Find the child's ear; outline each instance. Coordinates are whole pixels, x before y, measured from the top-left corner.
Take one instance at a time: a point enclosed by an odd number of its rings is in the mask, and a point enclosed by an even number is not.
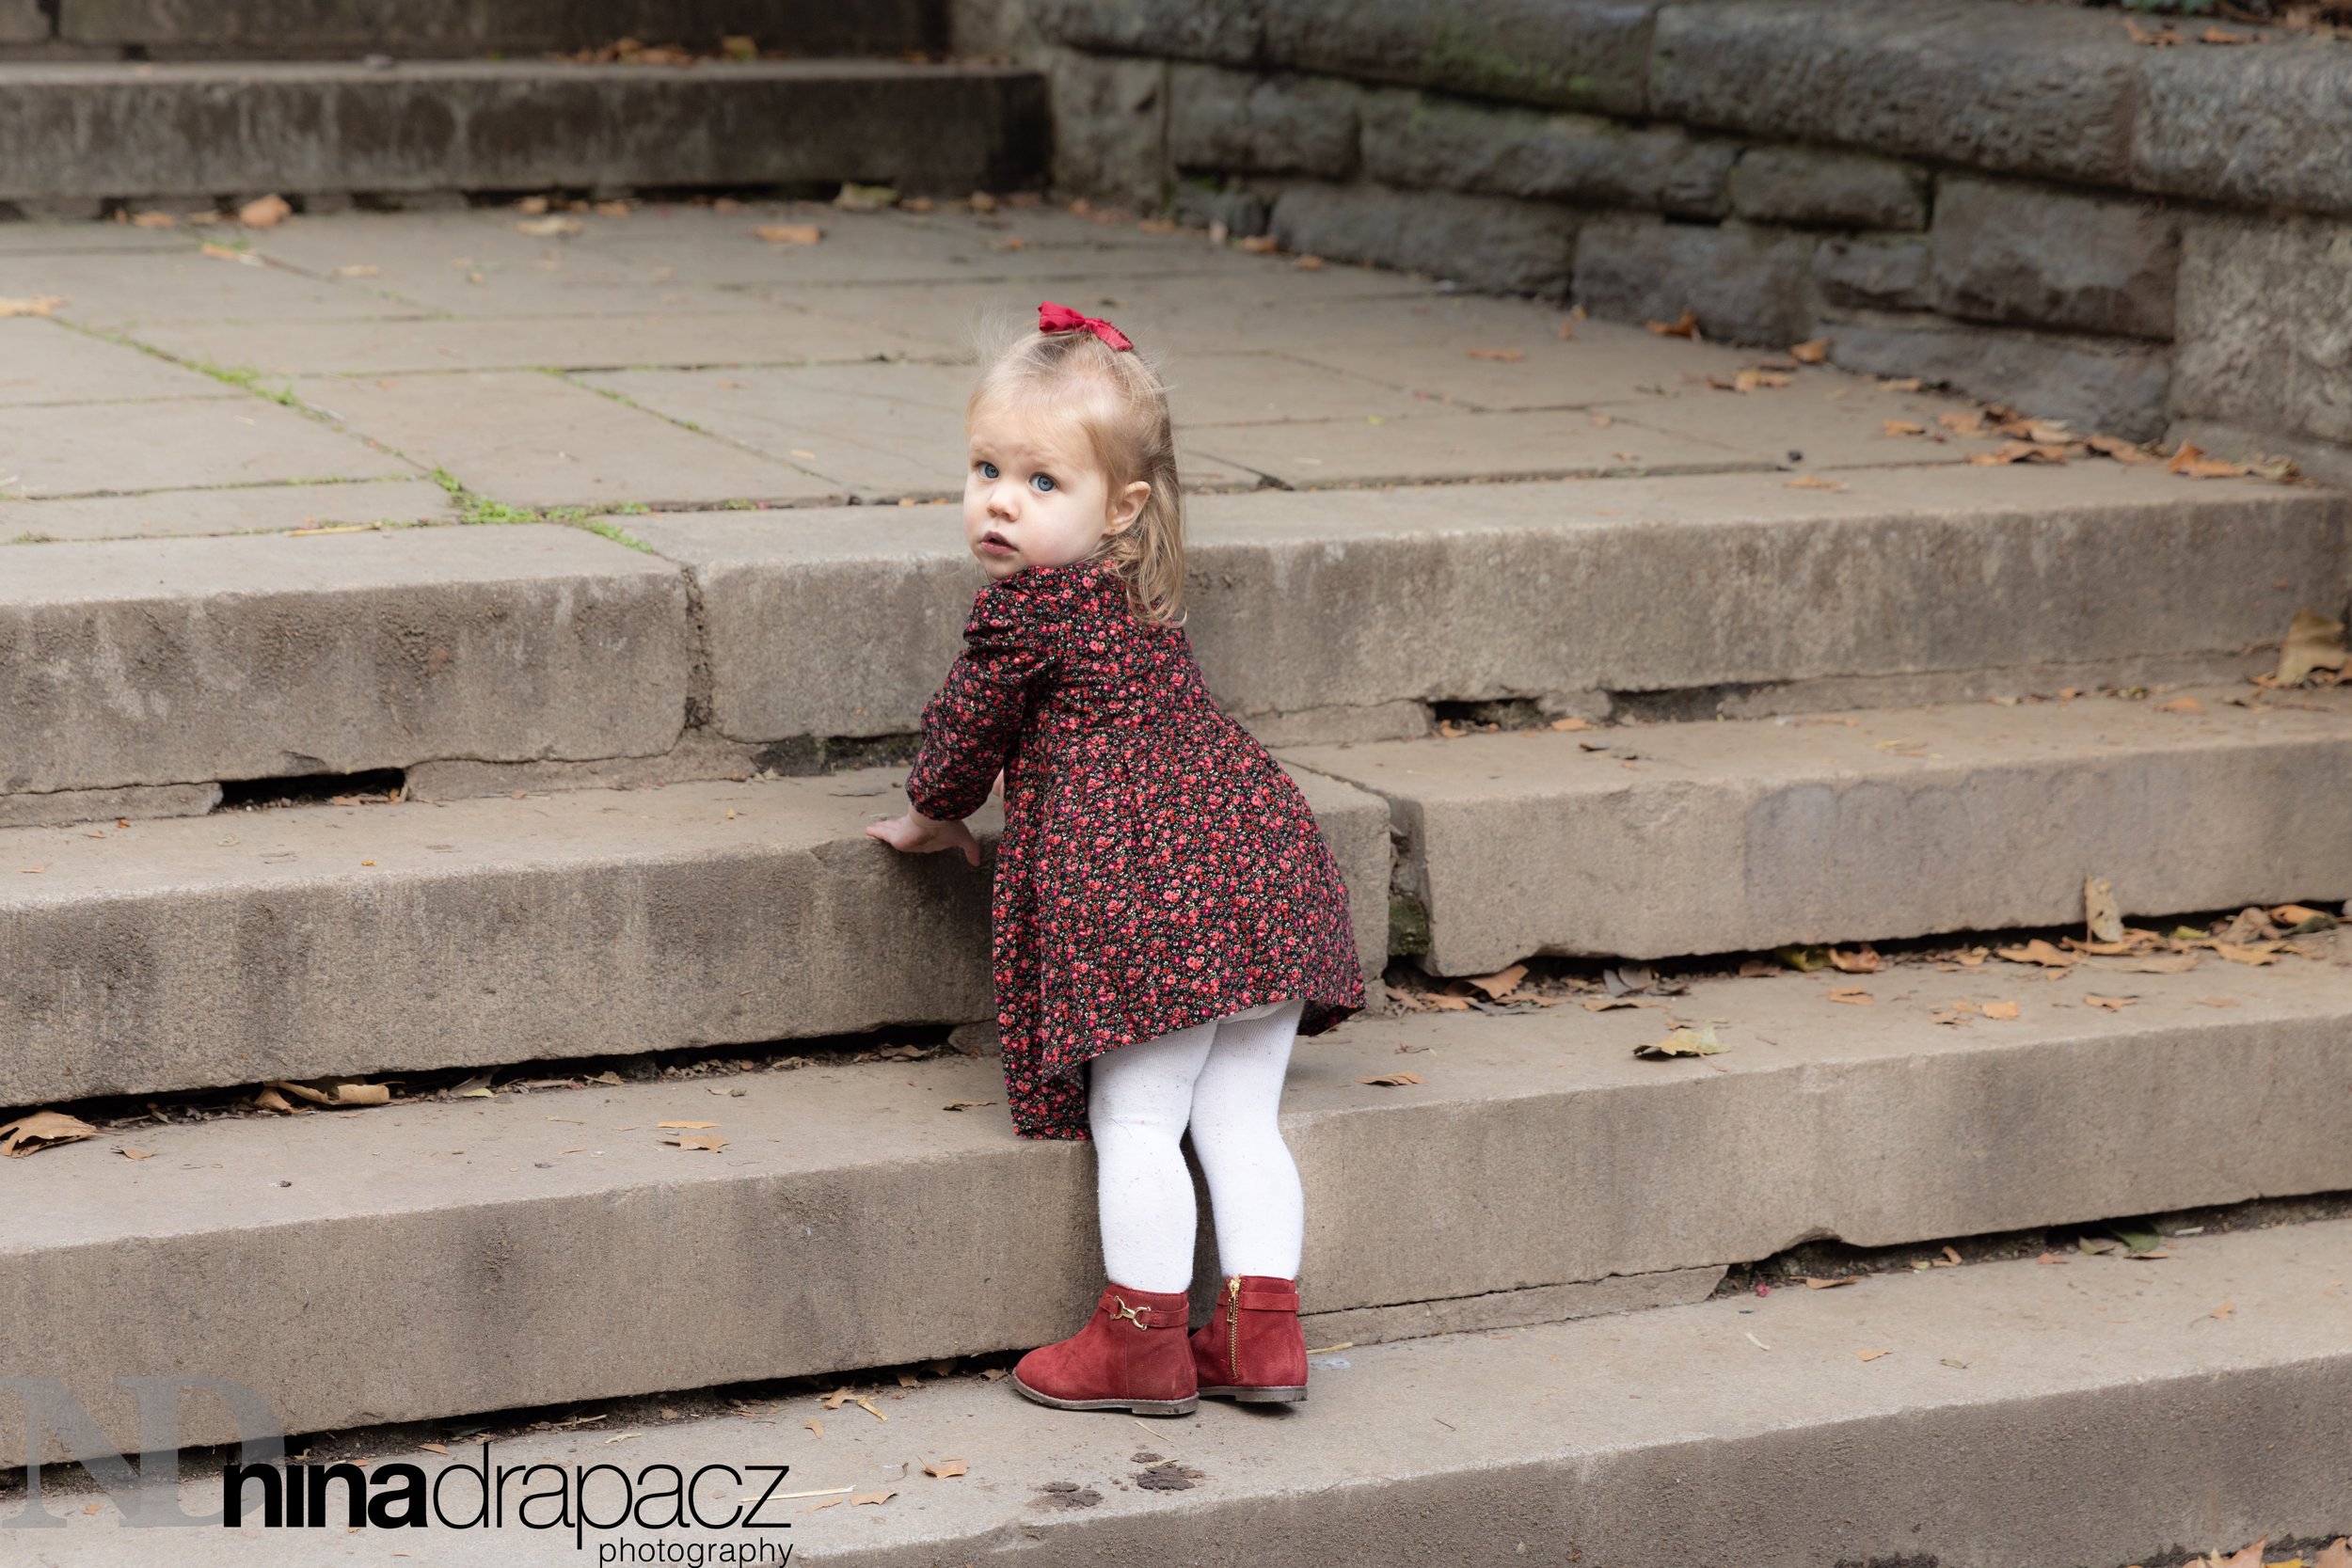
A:
[[[1113,496],[1105,531],[1112,534],[1122,532],[1136,521],[1151,494],[1149,482],[1137,481],[1130,483]]]

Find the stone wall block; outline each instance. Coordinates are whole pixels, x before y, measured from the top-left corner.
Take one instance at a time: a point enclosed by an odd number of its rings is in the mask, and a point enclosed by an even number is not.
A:
[[[1046,67],[1055,130],[1054,183],[1059,191],[1153,210],[1166,199],[1168,181],[1166,124],[1168,66],[1164,61],[1100,56],[1071,50],[1055,50]]]
[[[1855,5],[1845,0],[1691,0],[1657,13],[1648,111],[1653,117],[1750,133],[1778,140],[1840,144],[1875,152],[1932,158],[1996,170],[2044,174],[2110,184],[2122,184],[2129,167],[2136,77],[2149,51],[2131,44],[2113,15],[2053,7],[1994,7],[1981,0],[1909,0],[1894,5]]]
[[[1188,59],[1244,66],[1259,59],[1263,33],[1260,0],[1028,0],[1034,24],[1046,38],[1062,44],[1114,53]]]
[[[2173,386],[2172,412],[2185,418],[2221,420],[2261,431],[2293,432],[2340,443],[2352,443],[2352,222],[2309,217],[2276,218],[2215,214],[2193,217],[2185,226],[2178,300],[2178,368]]]
[[[2253,48],[2152,51],[2143,70],[2131,149],[2131,182],[2141,188],[2246,205],[2274,204],[2318,213],[2352,214],[2352,48],[2323,42]]]
[[[1267,232],[1272,203],[1266,195],[1246,185],[1188,179],[1177,183],[1172,205],[1173,215],[1180,223],[1196,228],[1221,222],[1233,236],[1249,237]]]
[[[1635,116],[1645,113],[1651,23],[1658,0],[1265,0],[1265,56],[1277,65],[1359,79],[1433,87],[1488,99]]]
[[[2181,222],[2174,209],[2142,200],[2063,192],[1963,176],[1949,176],[1940,182],[1933,230],[1933,295],[1936,308],[1965,319],[2163,339],[2172,336]]]
[[[1733,225],[1718,227],[1673,223],[1628,214],[1587,223],[1578,242],[1575,297],[1596,315],[1624,321],[1677,320],[1684,309],[1695,311],[1705,336],[1753,343],[1782,345],[1808,337],[1817,313],[1811,276],[1814,235]]]
[[[47,42],[53,34],[50,19],[41,9],[38,0],[0,0],[0,44],[34,44]]]
[[[1825,237],[1814,255],[1814,277],[1826,303],[1836,306],[1923,310],[1931,306],[1929,246],[1924,241],[1914,238],[1876,235]]]
[[[1918,230],[1928,227],[1930,180],[1927,171],[1915,165],[1867,155],[1789,147],[1747,150],[1729,173],[1728,191],[1732,211],[1751,221],[1880,230]]]
[[[1169,68],[1168,155],[1176,168],[1253,173],[1300,173],[1340,180],[1353,173],[1357,160],[1358,102],[1364,93],[1352,84],[1329,79],[1289,75],[1263,76],[1210,66],[1179,63]]]
[[[1363,172],[1377,182],[1412,188],[1452,190],[1596,205],[1662,209],[1690,216],[1719,217],[1727,210],[1724,181],[1740,149],[1737,143],[1662,126],[1637,129],[1603,117],[1494,105],[1443,94],[1389,88],[1367,91],[1361,104]]]
[[[1286,249],[1431,274],[1472,288],[1558,295],[1568,282],[1579,220],[1568,211],[1543,203],[1442,192],[1406,192],[1374,184],[1334,186],[1303,182],[1286,187],[1273,206],[1272,231]]]
[[[1832,340],[1831,360],[1842,369],[1944,382],[1971,396],[2000,400],[2034,417],[2062,420],[2077,430],[2147,440],[2163,434],[2170,354],[2165,347],[2139,340],[2087,337],[1968,325],[1932,315],[1826,319],[1817,330]]]

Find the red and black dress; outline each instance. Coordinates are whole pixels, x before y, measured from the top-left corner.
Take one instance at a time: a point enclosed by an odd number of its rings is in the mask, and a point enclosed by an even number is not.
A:
[[[1021,1137],[1087,1139],[1085,1062],[1101,1053],[1277,1000],[1304,999],[1300,1034],[1320,1034],[1364,1006],[1364,987],[1342,876],[1303,795],[1260,742],[1215,707],[1182,627],[1150,626],[1132,612],[1117,568],[1099,558],[1059,566],[1029,566],[979,591],[963,632],[966,645],[924,713],[922,747],[905,785],[914,808],[933,819],[961,819],[979,808],[1002,769],[1006,825],[997,847],[992,905],[993,978],[1009,1107]]]

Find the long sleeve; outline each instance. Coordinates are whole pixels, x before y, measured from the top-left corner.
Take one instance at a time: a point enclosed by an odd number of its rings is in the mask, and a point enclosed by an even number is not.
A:
[[[905,785],[914,809],[933,819],[961,819],[979,808],[1017,744],[1032,703],[1050,679],[1055,662],[1043,595],[1024,572],[986,586],[977,596],[962,634],[966,644],[923,713],[921,747]]]

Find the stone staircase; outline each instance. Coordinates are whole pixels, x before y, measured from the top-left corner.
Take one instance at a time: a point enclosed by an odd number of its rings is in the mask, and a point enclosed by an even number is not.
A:
[[[881,1483],[900,1461],[967,1455],[964,1480],[898,1479],[897,1502],[788,1514],[804,1556],[858,1564],[1385,1554],[1402,1560],[2118,1562],[2344,1530],[2352,1226],[2337,1220],[2169,1240],[2170,1259],[1927,1263],[1941,1243],[2352,1189],[2352,951],[2166,974],[1903,964],[1873,975],[1731,973],[1757,949],[2074,926],[2087,876],[2110,879],[2134,923],[2352,894],[2352,692],[2249,686],[2298,605],[2340,615],[2352,590],[2352,501],[2322,487],[2182,480],[2151,464],[1975,465],[1998,441],[1884,436],[1956,404],[1819,369],[1779,395],[1708,389],[1747,357],[1510,305],[1037,218],[1027,249],[968,247],[946,218],[845,220],[808,278],[733,235],[751,216],[586,234],[566,265],[656,257],[759,333],[785,324],[834,349],[716,361],[662,316],[631,371],[500,364],[527,310],[457,317],[403,292],[431,283],[437,218],[305,219],[274,261],[139,295],[137,254],[0,254],[1,293],[87,268],[92,286],[17,338],[61,384],[143,347],[142,377],[205,361],[293,375],[290,408],[219,384],[142,402],[32,398],[24,413],[82,446],[9,449],[0,585],[0,1104],[158,1114],[0,1170],[0,1375],[58,1376],[126,1449],[135,1421],[118,1375],[209,1372],[251,1383],[298,1433],[430,1424],[443,1438],[518,1412],[1016,1350],[1064,1334],[1098,1285],[1088,1151],[1013,1139],[982,1030],[989,1006],[984,876],[870,842],[974,586],[952,523],[953,323],[993,296],[1113,298],[1141,340],[1181,345],[1199,650],[1213,687],[1299,779],[1349,880],[1365,967],[1474,976],[1537,954],[1720,962],[1655,1006],[1389,1012],[1301,1045],[1284,1115],[1311,1196],[1306,1297],[1316,1397],[1276,1429],[1221,1406],[1177,1424],[1052,1418],[971,1375],[923,1378],[881,1421],[799,1397],[657,1429],[643,1462],[758,1447],[811,1488]],[[614,509],[493,525],[351,529],[339,491],[419,483],[437,467],[469,498]],[[1920,1250],[1920,1267],[1831,1292],[1719,1293],[1726,1271],[1818,1240]],[[335,1076],[399,1084],[382,1109],[194,1119],[182,1107],[255,1085]],[[135,450],[164,420],[269,418],[295,468],[238,480],[213,443]],[[427,373],[369,361],[402,324],[441,322],[489,356]],[[186,1562],[318,1561],[316,1544],[187,1530]],[[562,465],[529,422],[543,395],[622,422]],[[103,1509],[39,1545],[54,1563],[141,1560]],[[564,1544],[433,1537],[431,1560],[521,1562]],[[506,1458],[610,1459],[604,1437],[551,1432],[501,1445]],[[1718,1028],[1722,1054],[1637,1059],[1671,1021]],[[1143,1448],[1200,1472],[1181,1494],[1129,1481]],[[723,1149],[675,1148],[662,1121],[717,1121]],[[364,306],[326,262],[382,257]],[[220,1408],[189,1401],[187,1440],[231,1438]],[[905,1060],[850,1060],[843,1041],[918,1043]],[[213,280],[305,305],[270,318]],[[20,1410],[0,1401],[0,1451],[23,1451]]]
[[[277,194],[303,212],[430,205],[456,195],[567,190],[614,198],[641,190],[829,188],[845,181],[956,196],[1037,184],[1050,148],[1042,77],[1023,69],[947,62],[947,8],[934,0],[822,7],[801,0],[622,0],[576,6],[547,0],[431,0],[426,4],[186,3],[183,0],[11,0],[0,5],[0,205],[36,214],[88,215],[127,206],[168,212]]]

